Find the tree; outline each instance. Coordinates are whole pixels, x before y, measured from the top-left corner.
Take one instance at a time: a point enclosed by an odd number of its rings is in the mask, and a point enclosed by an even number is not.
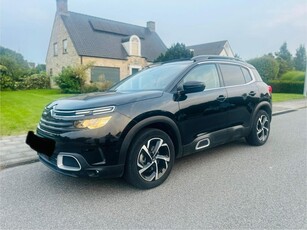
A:
[[[5,66],[7,69],[7,75],[11,77],[16,80],[25,75],[29,69],[28,63],[23,57],[21,54],[9,49],[0,46],[0,65]]]
[[[185,58],[189,58],[193,57],[193,53],[188,49],[186,47],[183,43],[177,43],[173,45],[164,53],[166,54],[161,53],[160,56],[153,62],[163,62],[172,60]]]
[[[294,58],[294,66],[296,70],[301,71],[306,71],[306,51],[305,46],[301,44],[297,50],[296,48],[296,54]]]
[[[287,43],[285,41],[281,47],[280,46],[279,52],[277,52],[275,53],[277,62],[279,63],[279,68],[278,77],[279,77],[283,74],[293,69],[293,64],[292,55],[288,49],[287,47]]]
[[[272,56],[266,55],[265,56],[257,58],[252,59],[248,61],[247,62],[253,65],[257,70],[265,82],[267,82],[270,80],[276,79],[277,75],[279,71],[279,64]]]

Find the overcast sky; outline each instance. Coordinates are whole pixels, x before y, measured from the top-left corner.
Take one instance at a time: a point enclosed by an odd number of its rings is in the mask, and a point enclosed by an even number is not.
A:
[[[133,24],[142,26],[146,26],[146,22],[151,20],[156,22],[156,30],[168,48],[176,42],[192,45],[223,40],[228,40],[234,52],[238,54],[245,60],[271,52],[276,52],[285,40],[293,55],[300,44],[307,44],[307,0],[184,0],[84,0],[68,0],[68,10],[85,14]],[[56,0],[0,0],[0,45],[19,52],[29,61],[40,63],[44,63],[56,9]]]

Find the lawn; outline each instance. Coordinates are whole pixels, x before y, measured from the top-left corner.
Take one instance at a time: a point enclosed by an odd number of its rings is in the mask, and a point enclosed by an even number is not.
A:
[[[278,102],[291,100],[298,99],[303,99],[304,97],[304,95],[300,94],[293,94],[277,93],[273,93],[272,96],[273,102]]]
[[[0,112],[0,136],[14,135],[19,134],[25,134],[29,130],[35,130],[41,116],[43,110],[46,105],[50,102],[56,99],[69,96],[69,95],[60,94],[60,90],[43,89],[45,90],[36,90],[14,91],[0,91],[0,105],[1,103]]]

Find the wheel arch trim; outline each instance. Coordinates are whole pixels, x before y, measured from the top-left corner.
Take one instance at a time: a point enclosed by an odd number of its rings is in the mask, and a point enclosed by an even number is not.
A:
[[[172,137],[169,137],[172,139],[176,152],[177,150],[176,156],[179,157],[182,155],[182,150],[181,137],[179,129],[175,122],[170,118],[163,116],[152,116],[154,117],[149,117],[142,120],[135,124],[128,132],[125,136],[125,137],[121,146],[119,157],[119,164],[123,164],[125,163],[128,152],[130,145],[134,138],[139,132],[145,128],[150,127],[151,127],[156,124],[163,124],[171,128],[170,132],[175,136],[176,140],[175,143]],[[169,135],[167,132],[166,133]]]

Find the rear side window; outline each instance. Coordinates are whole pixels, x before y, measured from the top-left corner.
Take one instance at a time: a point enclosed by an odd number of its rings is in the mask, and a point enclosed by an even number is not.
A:
[[[247,71],[249,70],[243,67],[241,67],[241,69],[243,73],[245,80],[246,84],[247,83],[253,80],[252,79],[252,78],[249,71]]]
[[[245,78],[242,71],[240,66],[227,64],[220,64],[220,67],[224,81],[225,86],[231,86],[245,84]]]
[[[254,76],[257,81],[262,81],[262,79],[257,70],[252,68],[253,69],[251,69]]]

